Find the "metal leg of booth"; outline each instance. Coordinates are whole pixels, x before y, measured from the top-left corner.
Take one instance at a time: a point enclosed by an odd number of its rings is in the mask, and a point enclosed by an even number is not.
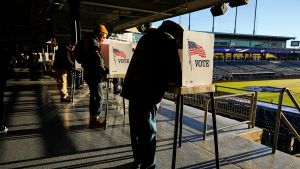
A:
[[[217,126],[216,121],[216,114],[215,105],[214,92],[210,92],[211,106],[212,119],[213,123],[214,140],[215,152],[216,168],[219,169],[220,167],[219,157],[218,140]]]
[[[76,74],[74,71],[73,71],[71,71],[70,75],[71,73],[71,80],[70,93],[72,104],[74,100],[75,88]]]
[[[178,130],[178,125],[180,125],[179,146],[180,148],[181,144],[182,134],[182,130],[183,106],[183,95],[177,95],[176,100],[176,110],[175,117],[174,132],[173,145],[172,164],[172,169],[175,169],[176,165],[176,152],[177,148]],[[215,154],[216,168],[219,169],[220,167],[219,156],[218,141],[218,137],[216,119],[215,103],[214,98],[214,92],[210,92],[211,106],[212,119],[213,123],[214,138]]]
[[[104,128],[105,130],[106,128],[108,123],[107,122],[108,109],[109,99],[109,90],[110,80],[112,80],[112,78],[107,78],[106,93],[106,100],[105,115],[105,120],[106,124]],[[124,116],[126,115],[125,98],[122,98],[123,104],[123,110]],[[123,86],[123,78],[121,82],[122,84]]]
[[[106,125],[104,127],[105,130],[107,127],[107,119],[108,109],[108,105],[109,101],[108,103],[109,97],[109,86],[110,80],[108,77],[107,79],[106,94],[106,100],[105,115],[105,121]]]
[[[125,104],[125,99],[126,98],[122,97],[123,103],[123,112],[125,117],[126,113],[126,110],[125,107],[126,109]],[[123,86],[124,79],[122,78],[121,82],[121,86]]]
[[[175,120],[174,129],[173,146],[172,163],[172,169],[175,169],[176,163],[176,153],[177,147],[178,131],[178,126],[179,118],[180,108],[182,97],[182,95],[177,95],[176,100],[176,107]]]
[[[204,116],[203,131],[203,140],[207,139],[206,138],[207,132],[207,124],[208,110],[208,103],[204,104],[206,105],[205,110]]]
[[[183,111],[184,99],[183,94],[180,102],[180,107],[179,111],[180,109],[179,113],[180,111],[180,116],[179,120],[180,120],[179,127],[180,131],[179,129],[179,144],[178,142],[179,145],[177,146],[181,147],[182,139],[182,130],[183,116]]]
[[[125,117],[126,113],[126,110],[125,107],[126,109],[125,104],[125,98],[122,98],[123,102],[123,113]]]

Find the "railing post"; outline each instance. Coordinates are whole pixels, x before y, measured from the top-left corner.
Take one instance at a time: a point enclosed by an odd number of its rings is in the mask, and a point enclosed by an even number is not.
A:
[[[252,120],[252,128],[256,127],[255,126],[256,115],[256,111],[257,107],[256,108],[257,104],[257,100],[258,94],[256,90],[254,93],[254,102],[252,106],[253,106],[252,113],[253,113]]]
[[[289,89],[288,91],[287,89],[287,93],[293,103],[300,113],[300,109],[299,105],[295,99]]]
[[[254,93],[251,94],[250,107],[251,105],[249,112],[250,110],[249,115],[249,119],[250,123],[248,123],[248,128],[249,130],[252,126],[253,129],[253,124],[255,119],[253,118],[254,114],[253,110],[254,112],[254,108],[253,105],[254,107],[254,102],[255,98],[254,97]]]
[[[278,138],[279,132],[280,122],[282,110],[282,105],[284,92],[288,89],[287,88],[283,88],[280,93],[280,95],[278,103],[278,108],[276,117],[275,130],[273,138],[273,141],[272,154],[275,154],[277,148]]]

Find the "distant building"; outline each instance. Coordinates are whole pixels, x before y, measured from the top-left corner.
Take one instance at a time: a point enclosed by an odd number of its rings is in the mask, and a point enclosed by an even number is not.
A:
[[[295,39],[295,37],[272,36],[264,35],[257,35],[241,34],[219,33],[215,33],[215,45],[214,49],[215,53],[215,59],[247,59],[256,60],[277,59],[282,60],[289,59],[293,59],[293,49],[286,49],[287,40]]]
[[[295,37],[274,36],[262,35],[237,34],[227,33],[215,33],[215,42],[214,47],[215,59],[232,60],[300,60],[300,54],[298,50],[290,49],[286,48],[288,39],[289,40],[295,39]],[[134,44],[133,49],[142,35],[142,33],[135,31],[129,31],[132,33],[126,33],[125,32],[126,36],[119,36],[121,39],[132,42]],[[128,36],[128,34],[132,34],[132,36]]]

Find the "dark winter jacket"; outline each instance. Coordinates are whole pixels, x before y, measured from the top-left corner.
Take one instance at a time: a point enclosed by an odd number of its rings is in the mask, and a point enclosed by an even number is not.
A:
[[[88,42],[87,49],[87,54],[85,64],[83,65],[84,69],[84,76],[86,81],[88,82],[90,81],[95,82],[99,82],[105,77],[108,72],[108,70],[105,66],[104,61],[102,57],[100,52],[101,50],[99,42],[99,39],[94,35],[87,35],[87,38],[86,36]]]
[[[53,66],[55,69],[68,70],[72,70],[75,66],[75,60],[73,54],[73,52],[70,46],[66,44],[61,44],[58,46],[58,50],[56,51],[55,58]]]
[[[125,77],[121,95],[125,98],[129,100],[137,100],[142,101],[151,105],[156,104],[160,102],[167,88],[169,83],[174,83],[178,86],[182,85],[181,84],[181,66],[178,51],[177,45],[175,39],[170,34],[163,32],[159,30],[151,30],[142,37],[139,42],[135,50]]]
[[[12,70],[10,62],[10,58],[12,54],[11,49],[8,47],[1,44],[0,51],[0,64],[1,86],[4,86],[6,82],[7,79],[9,78],[12,71]]]

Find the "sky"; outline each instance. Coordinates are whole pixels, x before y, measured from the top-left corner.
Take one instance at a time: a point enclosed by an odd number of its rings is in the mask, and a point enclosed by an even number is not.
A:
[[[257,4],[255,30],[255,35],[263,35],[278,36],[295,37],[295,40],[300,40],[300,0],[257,0]],[[256,0],[249,0],[247,5],[239,6],[237,9],[236,32],[238,34],[253,34],[254,29],[254,25],[255,11]],[[190,30],[199,31],[212,31],[213,21],[213,16],[211,16],[210,8],[201,10],[191,13],[191,19]],[[227,4],[228,8],[225,14],[220,16],[215,17],[214,26],[214,31],[217,32],[230,33],[234,33],[235,21],[236,9],[231,7]],[[188,19],[190,15],[186,14],[179,17],[174,17],[169,19],[181,24],[185,29],[188,29]],[[153,26],[158,27],[162,21],[153,22]],[[290,41],[287,42],[287,47],[290,47]]]

